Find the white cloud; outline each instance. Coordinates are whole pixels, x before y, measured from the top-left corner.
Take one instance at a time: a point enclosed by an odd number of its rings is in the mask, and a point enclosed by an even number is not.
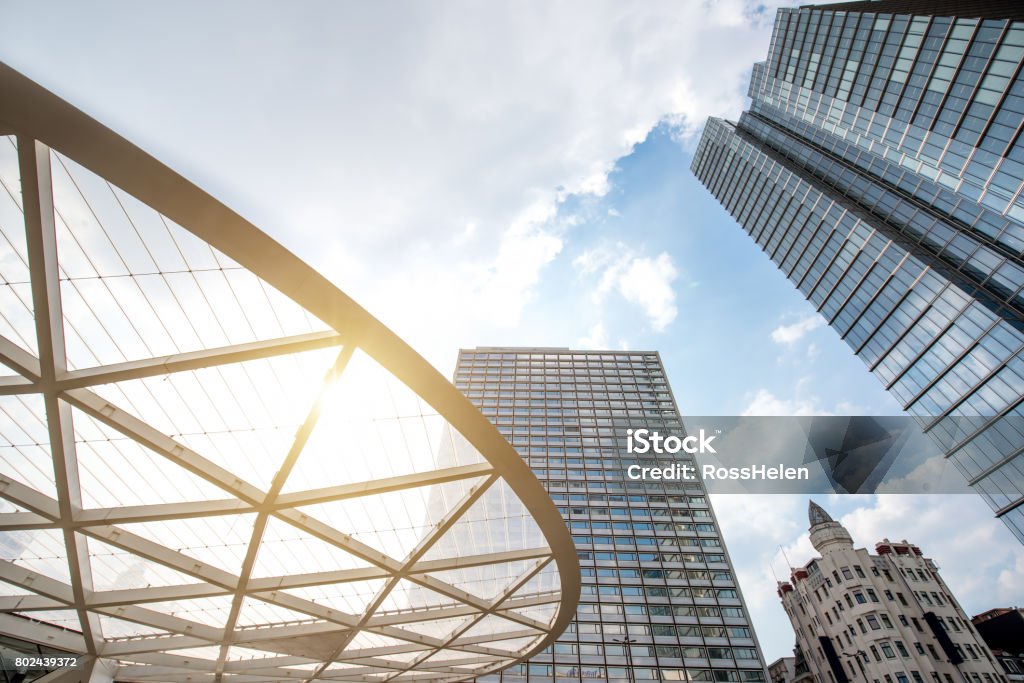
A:
[[[671,256],[665,251],[654,257],[640,256],[628,245],[619,242],[613,246],[607,244],[582,252],[572,262],[580,277],[598,276],[592,294],[592,300],[597,304],[602,303],[610,292],[616,292],[626,301],[637,306],[643,311],[654,330],[658,332],[664,331],[677,317],[676,295],[673,285],[679,274]]]
[[[583,349],[603,349],[607,348],[608,342],[608,334],[603,322],[597,322],[591,327],[586,335],[578,340],[577,345]]]
[[[606,194],[611,170],[659,121],[672,120],[689,141],[709,114],[735,117],[742,108],[750,65],[765,56],[774,10],[754,0],[724,0],[708,3],[649,2],[625,5],[611,1],[586,4],[454,2],[438,6],[410,5],[397,12],[378,4],[305,3],[299,6],[241,3],[205,11],[202,23],[176,5],[151,6],[129,15],[103,4],[40,17],[26,4],[0,30],[5,62],[31,66],[30,74],[186,174],[310,262],[422,350],[450,349],[490,326],[508,328],[517,325],[547,267],[564,251],[572,224],[548,225],[561,200],[571,193]],[[623,296],[644,309],[654,327],[663,329],[676,314],[669,288],[674,270],[667,255],[632,263],[633,285],[624,286]]]
[[[747,416],[793,416],[832,415],[831,411],[825,410],[819,403],[817,397],[806,397],[780,398],[765,388],[756,391],[740,415]]]
[[[781,325],[775,328],[771,333],[772,340],[777,344],[792,345],[801,339],[810,332],[822,326],[824,322],[821,316],[815,314],[788,325]]]
[[[646,313],[655,331],[664,331],[666,327],[674,321],[678,312],[675,302],[675,293],[671,287],[678,274],[671,257],[663,251],[655,258],[633,258],[618,281],[618,289],[625,299],[640,306]]]

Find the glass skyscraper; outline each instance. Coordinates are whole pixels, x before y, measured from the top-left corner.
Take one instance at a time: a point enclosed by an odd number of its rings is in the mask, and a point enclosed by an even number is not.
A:
[[[626,429],[647,428],[665,435],[681,435],[683,425],[657,352],[591,351],[545,348],[480,348],[460,351],[455,384],[493,422],[531,466],[569,525],[582,567],[582,593],[576,619],[551,649],[527,662],[479,680],[509,683],[685,680],[706,682],[757,683],[766,680],[763,662],[721,534],[702,483],[626,481],[625,470],[632,462],[652,463],[658,456],[678,463],[686,458],[675,455],[630,456],[626,451]]]
[[[752,103],[737,123],[712,118],[708,122],[692,163],[693,172],[901,403],[940,442],[956,466],[1024,543],[1024,431],[1021,427],[1024,391],[1024,196],[1021,191],[1024,178],[1024,4],[1017,2],[976,2],[881,0],[779,10],[767,60],[754,65],[749,92]]]

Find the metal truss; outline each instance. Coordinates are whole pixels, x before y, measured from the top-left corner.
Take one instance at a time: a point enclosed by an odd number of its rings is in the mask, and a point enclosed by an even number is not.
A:
[[[15,135],[36,353],[27,352],[25,341],[0,336],[0,361],[11,373],[0,378],[0,397],[40,399],[54,488],[49,494],[29,484],[0,459],[0,537],[43,533],[59,540],[67,566],[60,578],[34,568],[9,549],[0,561],[0,632],[106,662],[115,680],[138,681],[434,681],[464,680],[502,668],[543,650],[570,623],[579,595],[579,565],[565,524],[537,480],[504,438],[453,386],[401,340],[329,282],[244,219],[124,139],[8,67],[0,63],[0,132]],[[56,152],[153,209],[297,304],[328,329],[83,367],[68,362],[62,267],[52,165]],[[337,352],[268,485],[259,486],[150,422],[100,389],[120,383],[173,376],[332,349]],[[298,491],[285,487],[323,413],[325,397],[344,375],[355,353],[365,354],[418,396],[481,456],[476,462],[450,464],[436,460],[433,468]],[[100,507],[84,504],[76,415],[82,415],[222,493],[207,499]],[[461,498],[435,510],[415,544],[400,556],[386,553],[345,528],[322,522],[309,507],[453,485],[460,485]],[[137,524],[243,518],[253,520],[240,565],[230,570],[196,558],[193,552],[137,531]],[[463,553],[456,529],[484,501],[499,531],[506,513],[498,483],[526,509],[540,533],[535,542]],[[278,524],[352,558],[353,566],[319,569],[293,557],[294,572],[266,577],[253,572],[271,524]],[[89,545],[106,547],[178,573],[182,583],[98,589]],[[301,590],[357,588],[373,587],[363,609],[348,611],[302,595]],[[288,612],[289,620],[242,623],[241,616],[249,600]],[[515,566],[496,594],[477,594],[470,576]],[[166,606],[214,601],[227,607],[222,619],[200,619],[190,611]],[[139,627],[135,635],[106,634],[108,620]],[[425,605],[400,604],[399,585],[410,595],[431,596]],[[557,570],[556,586],[537,581]],[[65,615],[72,623],[54,624],[53,613]]]

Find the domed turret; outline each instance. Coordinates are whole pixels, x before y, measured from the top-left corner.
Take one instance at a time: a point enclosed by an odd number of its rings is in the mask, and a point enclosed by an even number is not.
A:
[[[813,529],[814,525],[829,523],[834,521],[828,513],[819,505],[812,500],[809,503],[808,513],[810,525]]]
[[[853,545],[852,538],[846,529],[839,523],[834,521],[826,511],[812,500],[809,503],[808,514],[810,525],[810,539],[816,550],[824,555],[835,550],[852,549]]]

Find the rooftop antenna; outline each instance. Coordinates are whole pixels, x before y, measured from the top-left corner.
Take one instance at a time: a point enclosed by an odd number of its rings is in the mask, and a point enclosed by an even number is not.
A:
[[[787,555],[782,545],[780,543],[779,548],[786,561],[787,567],[791,570],[794,568]]]
[[[774,579],[777,585],[781,583],[781,582],[775,570],[773,561],[769,559],[769,567]]]

